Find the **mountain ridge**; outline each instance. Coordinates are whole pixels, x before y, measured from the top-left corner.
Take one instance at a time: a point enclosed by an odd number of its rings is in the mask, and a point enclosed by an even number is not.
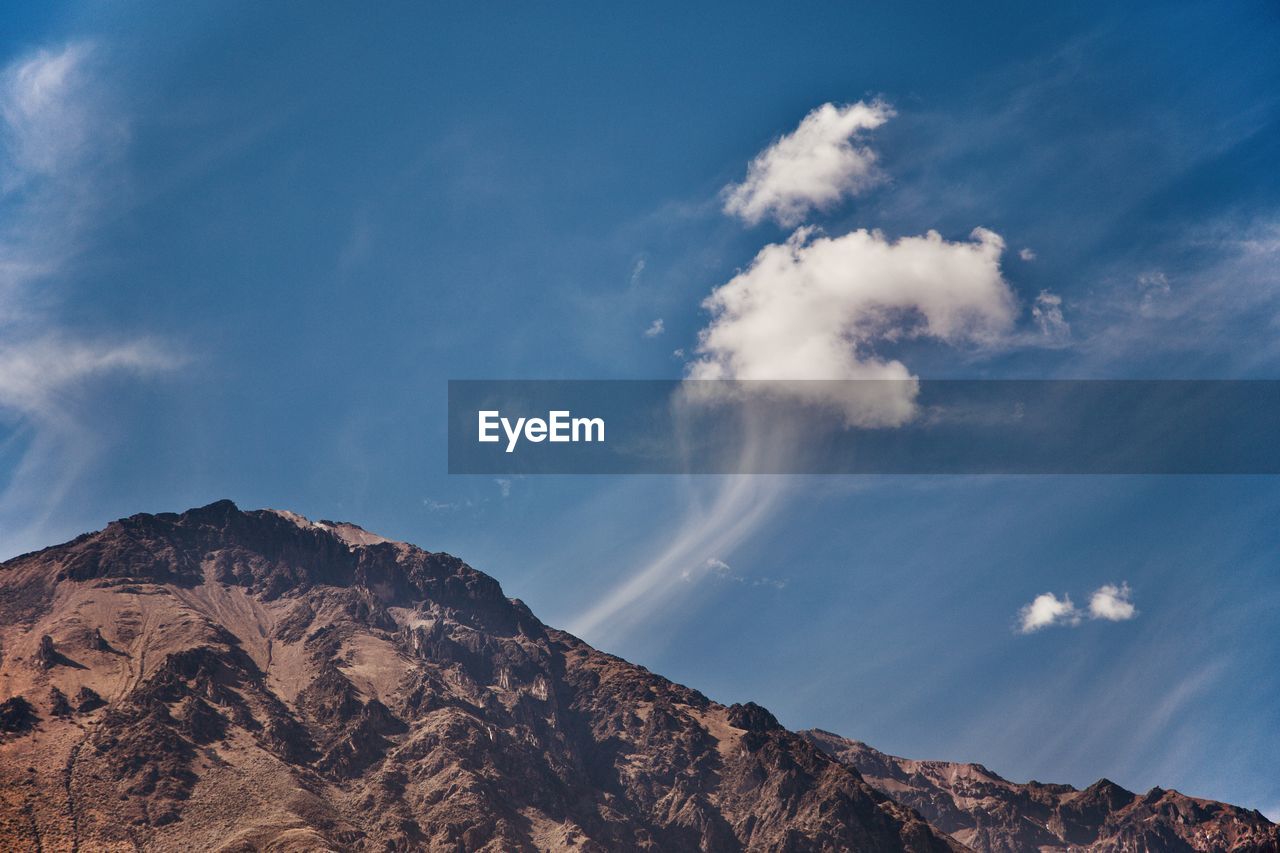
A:
[[[1141,797],[1103,780],[1082,792],[1065,785],[1012,784],[981,765],[908,761],[824,731],[791,732],[754,702],[726,706],[544,624],[494,579],[452,556],[384,538],[348,522],[313,521],[285,510],[241,510],[228,500],[180,513],[141,514],[0,564],[0,845],[4,850],[645,850],[766,851],[1157,850],[1274,851],[1278,828],[1256,813],[1157,789]]]
[[[1082,790],[1070,785],[1038,782],[1014,783],[978,763],[906,759],[881,752],[866,744],[818,728],[799,732],[811,743],[855,769],[869,784],[920,813],[935,827],[974,849],[1003,853],[1022,851],[1127,850],[1280,850],[1280,829],[1259,812],[1156,787],[1138,795],[1103,777]]]
[[[241,511],[227,500],[179,514],[137,514],[57,546],[14,558],[0,566],[0,792],[0,836],[6,849],[427,850],[863,850],[947,851],[963,849],[752,704],[725,706],[541,624],[521,601],[505,597],[498,582],[451,556],[384,539],[351,524],[314,522],[284,511]]]

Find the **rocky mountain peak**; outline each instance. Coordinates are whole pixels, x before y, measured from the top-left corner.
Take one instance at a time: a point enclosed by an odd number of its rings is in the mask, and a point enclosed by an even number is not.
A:
[[[599,850],[843,849],[937,851],[961,849],[910,811],[864,783],[857,774],[781,726],[771,713],[752,702],[730,708],[542,625],[522,603],[506,598],[497,582],[456,558],[385,539],[353,525],[273,510],[242,511],[228,500],[184,512],[134,515],[67,543],[0,564],[0,791],[0,848],[18,850],[78,849]]]

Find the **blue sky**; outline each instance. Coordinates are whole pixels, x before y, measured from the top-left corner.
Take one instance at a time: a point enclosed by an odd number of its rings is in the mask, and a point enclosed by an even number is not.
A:
[[[979,226],[1001,236],[998,280],[1013,309],[985,339],[926,334],[876,340],[876,353],[924,377],[1276,378],[1280,359],[1280,13],[1269,3],[1077,4],[1054,10],[1010,3],[965,10],[932,3],[500,7],[496,5],[188,4],[174,7],[98,2],[9,9],[0,43],[4,147],[0,184],[0,551],[6,556],[64,539],[127,513],[179,509],[221,498],[340,519],[468,559],[553,624],[581,628],[586,639],[726,701],[756,698],[792,727],[820,725],[901,755],[981,761],[1006,776],[1087,784],[1103,774],[1135,790],[1158,784],[1280,813],[1277,567],[1280,484],[1266,477],[726,478],[449,478],[445,473],[445,380],[452,378],[657,378],[682,376],[713,318],[701,303],[803,223],[836,240],[864,227],[893,240],[934,231],[958,246]],[[891,116],[854,136],[867,179],[791,220],[726,214],[724,188],[745,182],[749,164],[822,105],[885,104]],[[1021,634],[1019,610],[1044,593],[1071,598],[1079,619]],[[1087,617],[1092,592],[1127,582],[1135,616],[1115,621]],[[665,558],[656,586],[634,602],[617,591]]]

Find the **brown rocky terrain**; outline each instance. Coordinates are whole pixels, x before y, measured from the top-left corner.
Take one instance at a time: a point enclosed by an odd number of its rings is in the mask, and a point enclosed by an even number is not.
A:
[[[0,849],[7,851],[176,850],[359,850],[948,851],[962,846],[865,782],[857,773],[753,704],[725,706],[545,626],[492,579],[453,557],[382,539],[352,525],[310,521],[284,511],[243,512],[227,500],[181,514],[137,515],[55,547],[0,565]]]
[[[916,810],[937,828],[975,850],[996,853],[1021,853],[1025,851],[1105,851],[1109,853],[1156,851],[1280,851],[1280,829],[1257,812],[1157,788],[1138,795],[1104,779],[1081,791],[1067,784],[1011,783],[979,764],[910,760],[887,755],[862,743],[819,730],[801,732],[812,743],[858,771],[866,781],[894,799]]]

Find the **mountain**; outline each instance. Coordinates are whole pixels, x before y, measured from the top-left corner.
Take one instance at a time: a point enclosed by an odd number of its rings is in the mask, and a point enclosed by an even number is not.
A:
[[[1009,782],[981,765],[904,759],[882,753],[862,743],[817,729],[800,733],[811,743],[859,772],[863,779],[893,799],[916,810],[934,826],[973,849],[993,853],[1020,853],[1024,851],[1106,851],[1110,853],[1159,851],[1280,851],[1280,829],[1257,812],[1157,788],[1138,795],[1104,779],[1081,791],[1069,785]]]
[[[864,781],[857,773],[753,704],[725,706],[541,624],[521,601],[506,598],[497,582],[454,557],[381,538],[357,527],[268,510],[245,512],[226,500],[183,514],[136,515],[66,543],[0,565],[0,849],[7,851],[174,850],[462,850],[955,851],[963,847]]]

